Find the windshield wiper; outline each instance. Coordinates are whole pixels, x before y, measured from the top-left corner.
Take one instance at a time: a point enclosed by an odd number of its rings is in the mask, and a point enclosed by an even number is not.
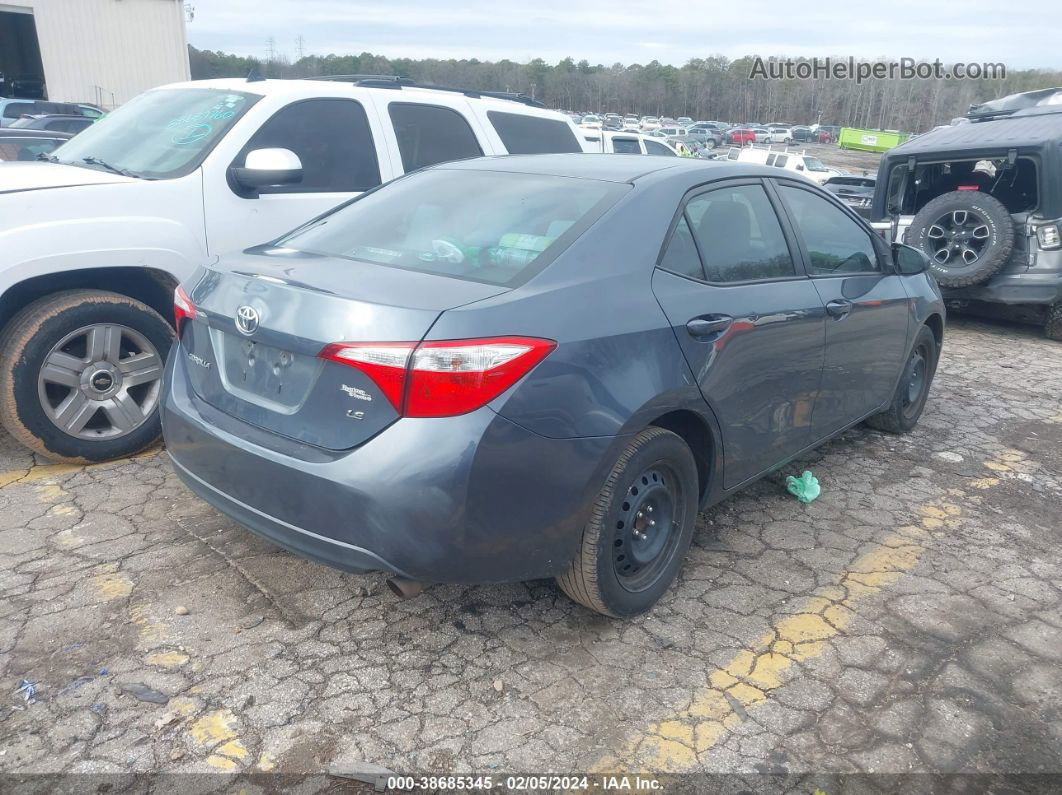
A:
[[[140,178],[139,175],[122,168],[117,167],[110,164],[95,156],[82,157],[82,162],[92,165],[98,165],[113,173],[133,178]]]
[[[45,161],[54,163],[59,162],[57,156],[45,153],[46,152],[41,152],[36,155],[36,159],[40,161]]]

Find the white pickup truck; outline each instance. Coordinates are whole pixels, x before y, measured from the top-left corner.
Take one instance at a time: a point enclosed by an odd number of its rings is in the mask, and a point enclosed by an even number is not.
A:
[[[171,344],[172,290],[198,266],[221,254],[267,242],[344,201],[413,169],[448,160],[482,155],[584,151],[584,140],[569,118],[546,110],[522,95],[485,93],[419,85],[391,76],[354,76],[311,80],[225,79],[174,84],[146,92],[90,127],[41,162],[0,163],[0,420],[15,438],[49,459],[82,462],[127,456],[153,443],[159,434],[158,403],[164,359]]]

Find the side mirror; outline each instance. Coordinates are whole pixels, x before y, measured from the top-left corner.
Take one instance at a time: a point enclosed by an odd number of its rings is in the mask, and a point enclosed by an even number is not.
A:
[[[919,249],[902,243],[894,242],[891,247],[893,262],[898,273],[905,275],[913,275],[925,272],[929,269],[930,264],[928,256]]]
[[[233,180],[240,187],[253,193],[261,188],[266,187],[295,184],[301,182],[303,175],[302,163],[296,153],[284,148],[265,148],[249,151],[246,156],[244,166],[230,169]]]

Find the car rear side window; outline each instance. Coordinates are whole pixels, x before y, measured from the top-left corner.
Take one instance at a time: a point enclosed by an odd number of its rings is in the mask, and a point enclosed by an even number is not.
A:
[[[496,131],[509,154],[531,154],[581,152],[582,148],[570,126],[563,121],[530,115],[509,113],[498,111],[488,111],[488,118]]]
[[[434,168],[408,175],[341,207],[279,242],[283,246],[307,252],[348,258],[380,265],[499,285],[513,285],[524,281],[554,260],[631,186],[618,183],[544,175],[460,169]]]
[[[869,235],[859,223],[830,201],[807,190],[787,185],[780,185],[779,189],[789,209],[794,223],[803,239],[809,258],[809,272],[813,275],[830,275],[875,272],[881,270],[876,251]]]
[[[33,103],[8,103],[3,110],[3,118],[16,119],[20,118],[23,114],[32,112],[34,108]]]
[[[645,140],[646,152],[648,155],[671,156],[677,156],[675,152],[667,146],[656,141],[649,140]]]
[[[697,250],[690,227],[684,213],[680,218],[678,223],[659,263],[660,268],[675,274],[701,280],[705,278],[700,256]]]
[[[388,109],[401,155],[404,171],[411,171],[438,163],[483,155],[483,151],[466,119],[456,110],[441,106],[407,103],[390,103]]]
[[[359,102],[345,99],[310,99],[289,104],[271,117],[254,135],[236,159],[236,164],[242,165],[248,152],[260,148],[283,148],[291,150],[301,159],[304,178],[297,184],[261,188],[260,193],[362,192],[381,183],[376,151],[365,110]]]
[[[708,281],[722,283],[795,277],[796,269],[779,221],[763,187],[759,185],[739,185],[720,188],[693,198],[687,203],[686,212],[703,260]]]
[[[641,150],[637,139],[629,138],[613,138],[613,149],[614,153],[641,154]]]

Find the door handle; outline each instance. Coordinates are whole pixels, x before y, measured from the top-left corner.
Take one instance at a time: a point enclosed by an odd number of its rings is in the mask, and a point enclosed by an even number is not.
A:
[[[826,305],[827,312],[833,317],[838,320],[845,318],[850,312],[853,306],[850,301],[838,299],[830,301]]]
[[[710,315],[692,318],[685,326],[692,337],[699,338],[705,338],[720,334],[726,330],[730,326],[733,321],[733,317],[722,315]]]

